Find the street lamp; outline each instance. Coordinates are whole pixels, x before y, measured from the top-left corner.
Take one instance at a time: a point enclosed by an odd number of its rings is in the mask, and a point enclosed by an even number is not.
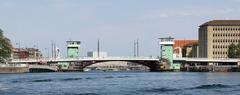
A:
[[[37,59],[38,59],[39,55],[38,45],[34,45],[33,47],[35,48],[33,49],[37,51],[34,51],[35,55],[34,57]]]
[[[45,49],[47,53],[47,58],[49,58],[49,48],[45,48]]]
[[[21,47],[20,42],[15,44],[18,45],[19,51]]]

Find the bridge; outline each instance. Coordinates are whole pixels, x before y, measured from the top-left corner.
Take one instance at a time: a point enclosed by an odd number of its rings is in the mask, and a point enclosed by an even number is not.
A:
[[[47,58],[31,59],[14,59],[9,62],[16,63],[27,63],[42,62],[69,62],[84,61],[159,61],[159,58],[153,57],[94,57],[96,58],[92,57],[81,57],[77,58]]]
[[[89,57],[82,57],[78,58],[62,58],[58,59],[50,58],[32,59],[14,59],[9,62],[12,63],[26,63],[28,64],[43,63],[51,64],[56,63],[62,63],[66,62],[71,63],[69,62],[74,62],[78,64],[79,64],[80,68],[82,69],[93,64],[104,62],[115,61],[119,61],[130,62],[140,64],[146,66],[150,68],[150,71],[160,71],[161,69],[161,63],[159,59],[160,58],[148,57],[95,57],[97,58]]]
[[[31,64],[29,65],[36,64],[48,65],[50,66],[54,64],[60,67],[60,69],[68,69],[69,65],[73,64],[77,64],[79,68],[77,69],[82,69],[93,64],[104,62],[115,61],[122,61],[127,62],[136,63],[149,67],[150,71],[174,70],[180,70],[181,67],[192,66],[195,68],[197,66],[203,66],[205,67],[218,65],[222,65],[229,66],[227,65],[234,66],[240,66],[240,59],[218,59],[198,58],[173,58],[173,46],[174,42],[172,37],[168,37],[164,38],[158,38],[160,39],[161,51],[161,58],[153,57],[103,57],[99,55],[99,50],[98,52],[98,56],[86,57],[79,57],[79,55],[80,41],[67,41],[67,58],[60,58],[58,59],[54,58],[50,58],[30,59],[14,59],[9,62],[10,63],[16,63]],[[37,67],[35,68],[43,69],[45,68],[49,70],[53,70],[53,69],[46,67]]]
[[[10,62],[11,63],[26,63],[30,64],[39,63],[53,63],[70,62],[74,62],[80,65],[81,66],[80,68],[82,69],[93,64],[104,62],[115,61],[119,61],[130,62],[140,64],[146,66],[150,68],[150,71],[161,71],[164,69],[168,69],[169,64],[165,61],[165,65],[159,58],[153,57],[95,57],[97,58],[89,57],[81,57],[77,58],[62,58],[58,59],[50,58],[32,59],[15,59]],[[225,65],[223,64],[232,65],[236,65],[234,66],[240,65],[240,59],[217,59],[199,58],[174,58],[173,61],[173,63],[181,64],[182,66],[189,65],[195,66],[198,65],[202,65],[206,66],[211,65]],[[45,69],[48,69],[53,71],[57,71],[53,69],[49,69],[49,67]],[[43,67],[41,68],[46,68],[44,67]]]

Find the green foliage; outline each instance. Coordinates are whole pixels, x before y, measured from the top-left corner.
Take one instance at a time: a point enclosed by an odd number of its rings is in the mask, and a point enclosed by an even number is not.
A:
[[[0,61],[4,59],[10,58],[11,56],[11,52],[12,46],[10,40],[8,38],[4,37],[3,32],[0,28]]]
[[[229,47],[228,50],[228,57],[231,58],[240,58],[240,43],[239,43],[236,45],[232,43]]]

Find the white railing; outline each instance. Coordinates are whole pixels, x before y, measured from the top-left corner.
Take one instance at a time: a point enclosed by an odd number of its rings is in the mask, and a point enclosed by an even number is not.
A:
[[[56,58],[47,58],[31,59],[14,59],[11,61],[9,62],[41,62],[56,61],[79,61],[84,60],[82,61],[87,60],[158,60],[158,58],[154,57],[81,57],[77,58],[58,58],[60,59]]]
[[[174,60],[178,60],[191,61],[229,61],[240,62],[240,59],[238,58],[174,58]]]

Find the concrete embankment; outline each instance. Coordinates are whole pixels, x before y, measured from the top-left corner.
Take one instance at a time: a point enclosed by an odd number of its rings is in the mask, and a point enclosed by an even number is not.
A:
[[[27,65],[21,64],[16,64],[18,65],[14,64],[0,64],[0,73],[25,73],[29,72],[29,69]]]
[[[29,72],[29,68],[27,67],[0,67],[0,73],[25,73]]]

